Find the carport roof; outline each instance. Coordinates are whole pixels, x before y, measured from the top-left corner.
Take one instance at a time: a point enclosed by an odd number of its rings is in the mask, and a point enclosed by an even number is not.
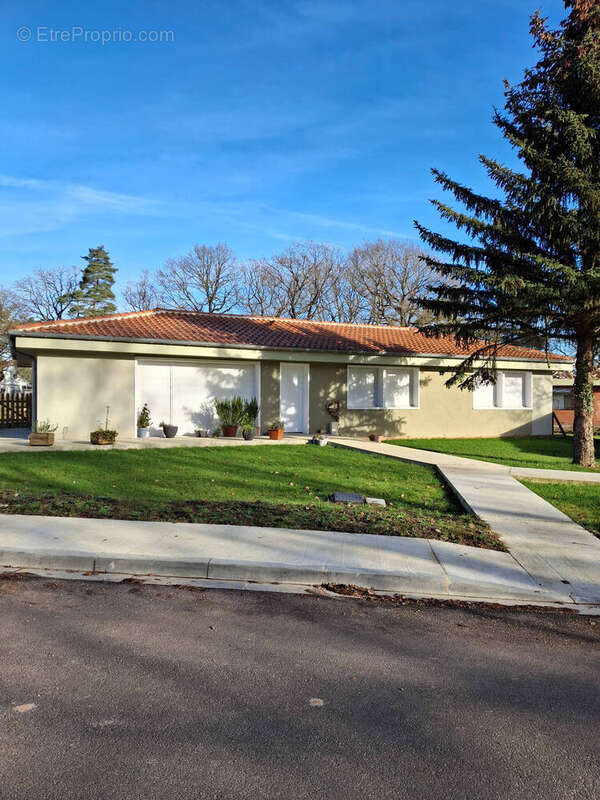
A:
[[[201,345],[252,347],[271,349],[291,349],[409,356],[467,356],[484,345],[483,341],[468,347],[459,346],[453,337],[427,337],[415,328],[383,325],[354,324],[281,318],[221,314],[156,308],[152,310],[129,312],[99,317],[39,322],[22,325],[12,331],[13,335],[44,336],[106,340],[194,343]],[[544,351],[513,345],[503,345],[499,352],[501,358],[537,361],[546,361],[547,355]],[[551,361],[573,361],[567,356],[550,354]]]

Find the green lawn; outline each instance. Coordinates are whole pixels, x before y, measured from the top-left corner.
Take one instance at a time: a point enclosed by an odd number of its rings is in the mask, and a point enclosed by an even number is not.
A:
[[[584,484],[541,482],[522,480],[523,484],[569,516],[575,521],[600,538],[600,485]]]
[[[417,448],[518,467],[524,467],[594,471],[572,465],[572,437],[550,436],[546,437],[501,438],[466,438],[448,439],[444,438],[426,439],[402,439],[388,440],[388,444]],[[596,438],[596,453],[600,462],[600,439]]]
[[[281,447],[265,446],[217,447],[5,454],[0,455],[0,510],[5,512],[61,515],[265,525],[426,537],[501,549],[501,545],[484,523],[462,512],[447,489],[440,482],[432,469],[377,456],[330,447],[322,448],[307,445]],[[334,490],[349,491],[387,499],[388,508],[334,505],[328,499]]]

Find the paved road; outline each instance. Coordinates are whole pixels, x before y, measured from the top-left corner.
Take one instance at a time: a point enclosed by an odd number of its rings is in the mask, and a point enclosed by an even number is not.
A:
[[[0,579],[0,798],[10,800],[125,798],[203,798],[418,799],[598,798],[600,794],[600,620],[554,615],[409,606],[389,607],[359,601],[276,594],[188,590],[178,588]]]

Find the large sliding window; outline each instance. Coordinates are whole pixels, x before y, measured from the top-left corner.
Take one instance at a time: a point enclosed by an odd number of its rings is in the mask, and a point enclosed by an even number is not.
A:
[[[347,373],[347,409],[374,409],[378,408],[399,409],[417,408],[419,404],[419,371],[415,368],[400,368],[365,366],[350,366]]]
[[[532,409],[532,372],[514,372],[502,371],[497,373],[497,379],[495,384],[487,384],[481,383],[474,388],[473,395],[473,409]]]

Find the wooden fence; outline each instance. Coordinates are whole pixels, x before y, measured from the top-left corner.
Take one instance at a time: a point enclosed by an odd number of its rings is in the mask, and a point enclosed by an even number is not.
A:
[[[32,420],[32,393],[20,393],[10,394],[0,393],[0,428],[21,427],[30,427]]]

